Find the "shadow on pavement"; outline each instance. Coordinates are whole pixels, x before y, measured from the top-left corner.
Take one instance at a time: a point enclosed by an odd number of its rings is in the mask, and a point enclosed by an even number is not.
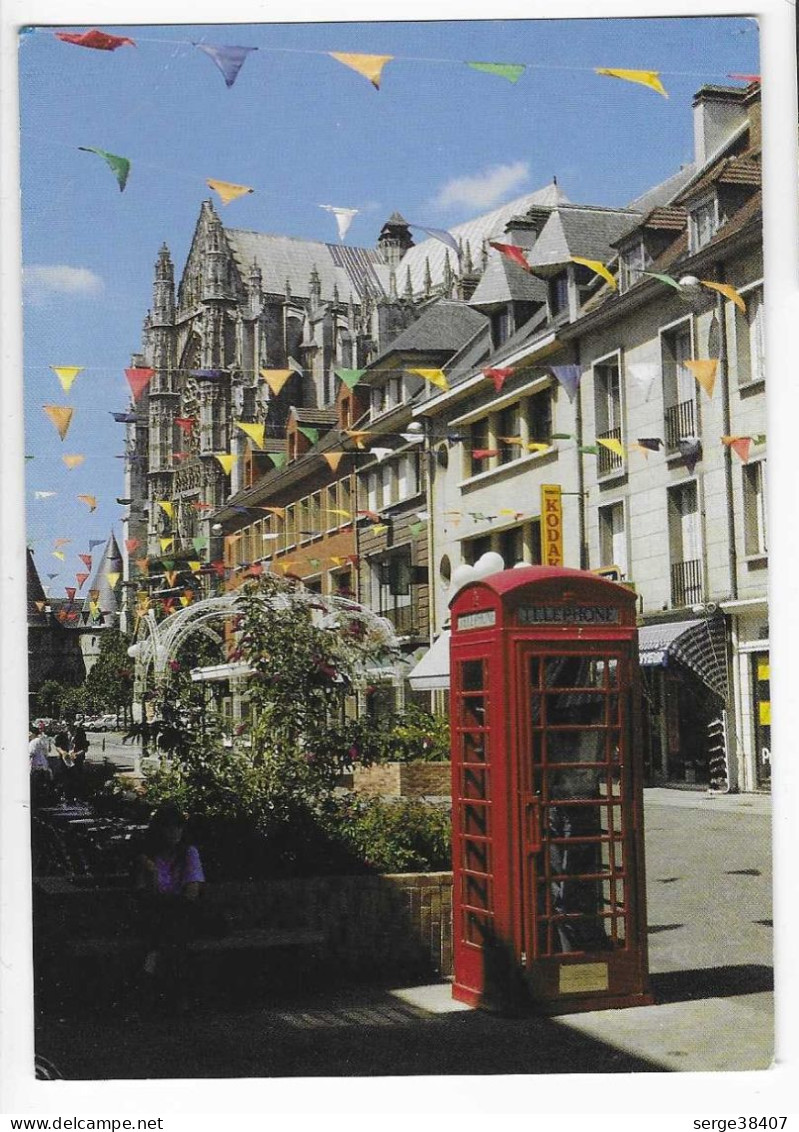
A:
[[[755,964],[743,964],[714,968],[674,971],[650,975],[650,982],[657,1004],[673,1003],[710,998],[730,997],[772,991],[774,986],[772,967]]]

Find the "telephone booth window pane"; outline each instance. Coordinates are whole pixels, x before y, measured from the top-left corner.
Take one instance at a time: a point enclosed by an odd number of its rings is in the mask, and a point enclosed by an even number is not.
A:
[[[491,920],[489,916],[467,909],[464,916],[464,937],[467,942],[483,947],[492,934],[490,926]]]
[[[604,722],[606,697],[600,693],[575,692],[566,692],[551,693],[546,696],[546,721],[549,726],[564,724],[596,725]]]
[[[463,762],[468,763],[478,763],[482,764],[488,762],[489,738],[487,734],[479,732],[463,732],[462,738]]]
[[[461,725],[467,727],[481,727],[485,726],[485,721],[486,709],[485,698],[481,695],[471,695],[469,696],[464,696],[461,702]]]
[[[485,799],[489,797],[489,787],[488,772],[485,768],[463,768],[461,784],[461,796],[466,799]]]
[[[491,852],[489,843],[485,841],[479,841],[467,838],[463,843],[463,865],[466,870],[485,873],[491,872]]]
[[[461,667],[461,687],[464,692],[480,691],[484,689],[485,685],[484,670],[484,660],[471,660],[462,662]]]
[[[485,876],[477,876],[469,874],[462,874],[462,903],[470,908],[486,911],[491,909],[492,903],[489,878]]]
[[[463,823],[464,833],[468,836],[474,836],[483,837],[488,835],[490,825],[488,808],[485,804],[469,803],[463,807]]]

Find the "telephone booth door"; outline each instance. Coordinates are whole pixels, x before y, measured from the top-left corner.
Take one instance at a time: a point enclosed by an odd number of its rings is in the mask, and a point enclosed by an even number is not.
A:
[[[522,641],[516,643],[515,680],[518,690],[515,767],[518,787],[521,898],[518,911],[522,966],[531,996],[541,1004],[577,1009],[629,1004],[644,992],[645,974],[642,964],[646,943],[636,900],[641,877],[638,844],[640,816],[634,795],[634,773],[631,766],[634,704],[629,646],[615,642]]]

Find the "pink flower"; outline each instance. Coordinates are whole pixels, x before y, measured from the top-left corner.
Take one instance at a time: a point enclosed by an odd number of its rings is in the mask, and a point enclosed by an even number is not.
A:
[[[354,744],[349,748],[348,755],[351,761],[357,761],[359,754],[359,750],[356,744]]]
[[[169,665],[170,669],[174,672],[178,672],[180,669],[180,663],[176,660],[170,660]]]

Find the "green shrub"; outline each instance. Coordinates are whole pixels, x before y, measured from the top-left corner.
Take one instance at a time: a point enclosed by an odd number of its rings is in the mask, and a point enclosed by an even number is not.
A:
[[[325,823],[329,831],[344,842],[353,855],[369,869],[379,872],[427,872],[451,869],[451,824],[449,810],[433,804],[411,799],[387,800],[350,795],[337,804],[334,812],[327,814]]]

